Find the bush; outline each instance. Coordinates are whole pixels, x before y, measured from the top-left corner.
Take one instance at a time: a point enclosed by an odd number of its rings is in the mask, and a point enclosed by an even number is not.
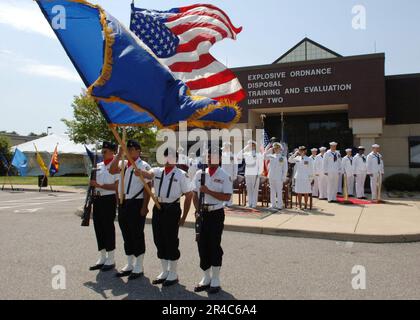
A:
[[[407,174],[396,174],[389,177],[384,180],[384,185],[387,191],[411,191],[420,190],[418,187],[420,179],[414,177],[414,176]]]
[[[9,162],[11,161],[12,155],[10,151],[10,147],[11,147],[9,139],[7,137],[3,136],[0,135],[0,152],[8,161]],[[4,167],[3,163],[0,162],[0,175],[5,175],[7,171],[7,168]]]

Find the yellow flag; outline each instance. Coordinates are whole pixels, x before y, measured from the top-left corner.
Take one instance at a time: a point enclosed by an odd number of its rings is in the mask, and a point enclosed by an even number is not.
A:
[[[49,171],[44,162],[43,159],[37,149],[36,145],[34,143],[34,145],[36,152],[36,158],[41,170],[43,171],[45,176],[48,177],[49,175]]]

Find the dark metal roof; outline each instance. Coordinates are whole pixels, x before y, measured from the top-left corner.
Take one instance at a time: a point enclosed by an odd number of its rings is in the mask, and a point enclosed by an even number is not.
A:
[[[273,62],[273,64],[276,64],[285,57],[293,51],[298,47],[305,42],[308,42],[328,52],[337,57],[341,57],[343,56],[333,51],[310,39],[306,37],[298,43],[293,47],[290,49],[280,57]]]

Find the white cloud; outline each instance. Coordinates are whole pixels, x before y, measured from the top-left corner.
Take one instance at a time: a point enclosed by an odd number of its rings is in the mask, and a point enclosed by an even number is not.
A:
[[[71,70],[63,66],[49,64],[45,64],[33,59],[26,58],[21,55],[14,54],[12,51],[5,49],[0,49],[0,67],[10,67],[15,68],[18,72],[33,76],[47,77],[72,82],[82,83],[82,81],[78,74],[73,70]]]
[[[0,23],[5,24],[9,26],[22,31],[40,34],[49,38],[55,38],[54,33],[35,2],[33,1],[5,0],[1,0],[0,7]]]
[[[34,64],[29,64],[25,66],[18,69],[18,71],[31,75],[55,78],[73,82],[81,82],[80,77],[75,73],[64,67],[55,65],[51,65],[36,63],[32,63]]]

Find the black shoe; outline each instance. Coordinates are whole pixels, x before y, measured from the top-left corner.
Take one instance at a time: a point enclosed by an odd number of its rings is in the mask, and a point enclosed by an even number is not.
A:
[[[156,279],[152,281],[153,286],[154,285],[158,285],[162,284],[167,280],[165,279]]]
[[[115,276],[118,278],[120,278],[127,277],[131,275],[132,271],[121,271],[117,272]]]
[[[206,291],[210,289],[210,285],[202,286],[199,285],[194,288],[194,292],[197,293]]]
[[[104,264],[97,264],[99,265],[92,266],[88,269],[91,271],[95,271],[100,270],[103,268]]]
[[[207,292],[210,294],[216,294],[220,292],[221,291],[221,287],[210,287],[209,291]]]
[[[135,280],[139,278],[143,277],[144,273],[131,273],[128,278],[128,280]]]
[[[165,280],[163,283],[163,287],[169,287],[175,285],[179,283],[179,281],[177,278],[176,280],[172,280],[172,281]]]
[[[102,272],[107,272],[112,270],[115,269],[115,264],[111,264],[113,265],[104,265],[101,269]]]

